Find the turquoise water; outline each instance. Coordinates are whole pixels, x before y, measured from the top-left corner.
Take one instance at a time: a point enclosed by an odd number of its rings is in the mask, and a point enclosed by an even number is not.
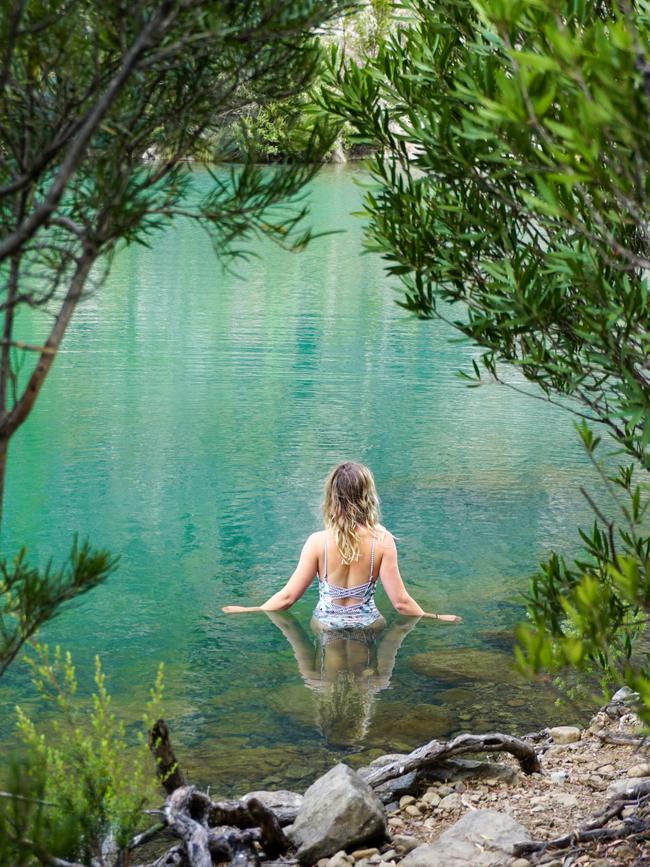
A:
[[[116,704],[130,718],[137,715],[161,659],[167,667],[167,713],[183,763],[198,782],[211,782],[224,792],[261,784],[299,785],[343,755],[353,762],[467,728],[524,731],[547,722],[550,697],[508,673],[510,633],[522,613],[518,598],[539,556],[551,547],[567,550],[575,544],[575,525],[590,518],[576,486],[590,476],[569,415],[499,385],[468,390],[454,373],[474,356],[442,323],[415,321],[395,304],[396,293],[377,258],[362,254],[362,222],[350,214],[359,207],[361,170],[333,167],[322,172],[309,191],[314,225],[318,230],[345,229],[315,241],[304,254],[292,255],[266,243],[255,244],[258,258],[238,266],[238,277],[222,272],[202,231],[185,223],[155,238],[152,249],[132,247],[119,253],[106,285],[80,307],[34,413],[11,444],[5,531],[10,545],[25,543],[37,561],[63,558],[75,531],[121,555],[119,571],[104,585],[64,612],[42,635],[72,650],[84,685],[90,681],[93,654],[101,654]],[[349,691],[337,700],[364,721],[335,738],[324,718],[336,713],[335,701],[304,685],[291,645],[279,627],[263,614],[234,618],[219,613],[223,603],[259,604],[292,572],[305,536],[318,528],[322,482],[331,465],[343,459],[359,459],[374,469],[386,523],[398,538],[402,571],[410,591],[426,609],[463,614],[458,627],[422,621],[402,639],[388,687],[374,693]],[[18,667],[3,684],[5,740],[15,700],[31,702],[27,677]],[[288,628],[309,648],[309,617],[318,593],[314,585],[296,607]],[[391,621],[390,606],[382,590],[377,603]]]

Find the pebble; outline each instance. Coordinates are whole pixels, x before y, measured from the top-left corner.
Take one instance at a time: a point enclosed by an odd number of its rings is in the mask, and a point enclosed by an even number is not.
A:
[[[375,855],[379,855],[379,851],[376,847],[358,850],[357,850],[352,853],[352,857],[355,862],[366,858],[370,858]]]
[[[433,790],[428,790],[422,797],[422,801],[432,807],[437,807],[441,801],[441,797],[438,793]]]
[[[449,811],[461,808],[462,806],[460,795],[454,792],[444,797],[439,806],[440,811]]]
[[[512,862],[511,867],[530,867],[530,863],[527,859],[523,858],[518,858]]]
[[[397,854],[395,850],[391,848],[380,856],[381,861],[388,862],[393,860]]]
[[[388,817],[388,825],[396,828],[400,828],[404,826],[403,820],[397,817]]]
[[[558,770],[550,774],[550,778],[552,782],[557,783],[561,783],[567,781],[567,772],[564,770]]]
[[[629,777],[646,777],[650,776],[650,763],[645,762],[633,766],[629,768],[626,775]]]
[[[580,740],[581,732],[579,728],[574,726],[558,726],[550,729],[549,734],[556,745],[563,745],[570,744]]]
[[[409,804],[402,809],[405,814],[414,818],[419,818],[422,814],[420,809],[414,804]]]
[[[344,850],[340,850],[340,851],[336,853],[326,862],[328,867],[347,867],[351,860]]]
[[[451,794],[454,790],[452,786],[444,784],[438,787],[438,793],[441,798]]]
[[[403,809],[409,805],[415,804],[416,798],[409,795],[405,795],[400,798],[399,803],[400,808]]]
[[[416,848],[424,842],[415,836],[407,835],[394,835],[391,841],[394,848],[400,852],[405,854]]]

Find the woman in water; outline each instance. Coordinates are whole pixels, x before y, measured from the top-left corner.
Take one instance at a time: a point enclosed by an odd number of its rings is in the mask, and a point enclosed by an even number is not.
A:
[[[270,612],[287,610],[304,594],[314,577],[318,577],[319,599],[312,620],[312,627],[316,633],[345,630],[376,632],[385,627],[385,620],[374,603],[375,584],[380,577],[390,601],[399,614],[445,621],[461,621],[457,615],[425,612],[406,590],[400,574],[394,537],[379,523],[379,503],[373,477],[369,469],[362,464],[346,462],[335,467],[327,478],[323,509],[325,529],[312,534],[304,544],[298,565],[286,585],[260,606],[249,607],[233,605],[222,607],[224,612],[230,614],[260,611]]]

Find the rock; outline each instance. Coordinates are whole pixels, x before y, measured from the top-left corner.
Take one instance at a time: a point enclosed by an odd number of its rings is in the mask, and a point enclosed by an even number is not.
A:
[[[515,671],[510,654],[487,649],[463,648],[438,649],[434,652],[427,652],[416,654],[408,659],[408,666],[418,674],[438,681],[456,684],[465,682],[470,683],[481,681],[503,684],[525,683],[524,677]]]
[[[405,814],[413,818],[420,818],[422,814],[420,810],[417,806],[413,804],[409,804],[402,810]]]
[[[555,744],[562,745],[574,743],[580,740],[581,732],[579,728],[574,726],[558,726],[550,729],[549,733]]]
[[[355,862],[359,861],[363,859],[369,859],[375,855],[379,855],[379,848],[373,847],[369,848],[357,850],[352,853],[352,858]]]
[[[385,836],[386,824],[383,806],[367,783],[345,764],[338,764],[327,773],[315,781],[306,791],[295,821],[287,830],[287,835],[298,850],[297,857],[302,862],[313,863],[324,856],[336,854],[340,850]]]
[[[550,774],[550,778],[552,782],[557,783],[561,783],[567,781],[567,772],[564,770],[558,770]]]
[[[405,867],[501,867],[512,863],[511,853],[515,844],[531,840],[528,831],[511,817],[499,812],[490,810],[476,810],[465,814],[461,819],[443,833],[435,843],[420,846],[405,856],[401,863]]]
[[[443,798],[450,794],[454,791],[452,786],[446,785],[442,785],[437,790],[440,797]]]
[[[517,858],[512,862],[511,867],[530,867],[530,863],[527,859],[523,858]]]
[[[303,795],[286,790],[270,791],[261,790],[248,793],[243,796],[241,800],[246,801],[254,797],[261,801],[265,806],[272,810],[276,815],[281,825],[286,825],[294,822],[299,809],[303,800]]]
[[[633,766],[628,769],[627,774],[628,777],[639,778],[646,777],[650,776],[650,763],[645,762]]]
[[[638,693],[626,686],[618,690],[612,697],[609,703],[635,703],[640,697]]]
[[[417,801],[415,797],[408,795],[404,795],[406,796],[401,797],[399,801],[399,805],[402,809],[409,805],[413,804]]]
[[[328,860],[324,859],[321,860],[326,860],[327,867],[348,867],[352,860],[346,853],[344,850],[342,850],[335,853],[333,857]]]
[[[646,777],[639,777],[637,778],[628,778],[624,780],[615,781],[608,786],[607,791],[608,796],[613,797],[617,795],[621,795],[629,789],[631,790],[641,786],[642,793],[650,793],[650,780]]]
[[[440,804],[441,798],[439,794],[433,790],[429,790],[423,795],[421,800],[426,804],[430,806],[435,808]]]
[[[577,796],[571,793],[565,792],[553,792],[549,801],[550,805],[555,805],[557,804],[568,809],[572,809],[577,807],[579,802]]]
[[[390,849],[384,853],[380,857],[381,861],[386,861],[384,862],[392,861],[396,857],[397,853],[394,849]]]
[[[408,853],[419,846],[423,844],[423,841],[413,836],[405,835],[395,835],[391,841],[394,849],[404,854]]]
[[[461,808],[463,806],[459,793],[453,792],[442,799],[438,808],[443,811],[449,811]]]

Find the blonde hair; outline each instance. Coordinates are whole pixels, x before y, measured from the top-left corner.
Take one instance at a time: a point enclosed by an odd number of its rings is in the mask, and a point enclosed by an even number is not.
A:
[[[359,559],[360,553],[358,526],[366,527],[371,531],[377,529],[384,530],[379,523],[379,501],[372,473],[365,465],[352,462],[346,462],[338,465],[331,471],[326,481],[323,508],[324,523],[327,528],[332,530],[337,548],[344,562],[348,564]]]

